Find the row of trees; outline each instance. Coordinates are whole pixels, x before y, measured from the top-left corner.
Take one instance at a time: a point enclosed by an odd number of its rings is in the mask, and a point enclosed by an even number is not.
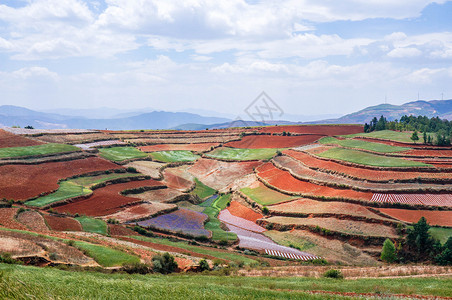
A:
[[[413,131],[412,140],[415,142],[420,139],[417,132],[422,132],[422,135],[424,144],[434,144],[434,138],[432,138],[431,133],[435,133],[435,144],[441,146],[446,145],[450,145],[451,143],[452,122],[446,120],[442,120],[438,117],[429,118],[425,116],[405,116],[400,117],[400,120],[388,121],[383,115],[378,119],[375,117],[371,120],[369,124],[365,123],[364,128],[364,132],[368,132],[384,130]]]
[[[429,261],[441,265],[452,265],[452,236],[443,245],[437,240],[433,238],[429,232],[430,227],[425,218],[423,216],[414,226],[412,229],[408,229],[405,239],[398,242],[397,249],[391,240],[387,239],[384,243],[381,255],[381,260],[388,262],[399,262],[403,263],[410,262],[422,262]]]

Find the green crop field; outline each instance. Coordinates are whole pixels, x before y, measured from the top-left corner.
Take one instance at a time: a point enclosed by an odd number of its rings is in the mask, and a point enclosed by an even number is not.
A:
[[[431,227],[429,231],[434,238],[440,240],[443,245],[449,237],[452,237],[452,228],[451,228],[432,227]]]
[[[209,255],[221,259],[229,261],[239,262],[243,262],[243,263],[248,265],[253,264],[258,264],[257,260],[254,260],[245,256],[240,255],[230,251],[220,251],[213,248],[200,247],[193,245],[191,245],[186,242],[179,241],[177,242],[173,241],[163,238],[153,238],[141,236],[133,236],[134,239],[170,246],[176,247],[184,249],[200,254],[205,255]]]
[[[139,257],[120,251],[110,248],[80,241],[75,241],[75,246],[80,249],[86,252],[88,256],[92,257],[96,262],[105,267],[121,266],[121,265],[129,263],[136,263],[140,262]]]
[[[206,207],[203,212],[204,213],[209,216],[209,220],[204,226],[206,230],[212,231],[212,239],[221,241],[222,240],[236,240],[238,236],[234,233],[224,230],[220,227],[221,223],[217,218],[220,211],[226,208],[230,200],[231,196],[232,195],[228,194],[219,197],[213,201],[210,206]]]
[[[295,199],[300,197],[289,196],[281,193],[262,185],[256,188],[242,188],[241,191],[242,192],[254,201],[262,205],[270,205],[288,201]]]
[[[113,161],[120,162],[125,160],[148,157],[148,154],[141,151],[133,147],[113,147],[109,148],[100,148],[99,150],[100,156],[106,159]]]
[[[221,159],[242,161],[253,160],[267,160],[273,157],[279,149],[268,148],[258,149],[247,149],[235,148],[221,147],[215,149],[207,154],[205,155],[214,158]]]
[[[50,144],[45,144],[41,145],[20,147],[0,148],[0,158],[12,158],[19,157],[36,156],[63,153],[81,151],[80,149],[72,145],[60,144],[48,143]]]
[[[340,295],[328,294],[310,294],[311,290],[336,292],[375,293],[391,300],[393,294],[423,295],[449,297],[452,292],[452,280],[448,277],[402,278],[341,280],[325,278],[281,277],[257,277],[197,275],[178,274],[169,276],[161,275],[146,275],[106,274],[94,272],[69,272],[51,268],[41,268],[28,266],[0,264],[0,299],[158,299],[310,299],[364,299],[360,295],[344,297]]]
[[[196,195],[201,199],[204,199],[213,195],[213,194],[217,191],[207,186],[200,181],[196,178],[194,180],[196,185],[194,190],[191,192]]]
[[[389,130],[383,130],[379,131],[375,131],[368,133],[361,133],[349,135],[345,135],[344,137],[364,137],[381,139],[399,142],[408,143],[412,143],[414,142],[410,139],[412,135],[412,132],[401,132]],[[422,139],[422,133],[418,133],[419,138],[420,138],[418,142],[416,143],[421,143]],[[430,135],[433,139],[435,135],[430,133],[429,135]]]
[[[369,142],[362,140],[353,140],[349,139],[345,140],[339,140],[335,138],[331,137],[324,137],[319,142],[323,144],[335,145],[344,147],[360,149],[372,151],[376,152],[385,153],[401,152],[410,150],[412,148],[405,147],[401,147],[388,145],[380,143]]]
[[[197,160],[201,156],[193,154],[191,151],[183,150],[176,150],[172,151],[161,151],[153,152],[149,154],[152,158],[153,160],[163,162],[186,162],[193,161]]]
[[[390,157],[368,153],[360,151],[341,148],[335,148],[329,149],[317,155],[321,157],[335,159],[363,165],[375,166],[382,167],[421,167],[430,166],[430,165],[419,162],[402,159],[398,158]]]
[[[90,194],[93,191],[89,188],[94,185],[108,181],[120,178],[126,178],[140,176],[140,174],[120,173],[113,173],[109,174],[105,174],[93,176],[87,176],[71,179],[66,180],[59,183],[60,186],[57,191],[48,195],[32,200],[26,202],[27,206],[40,207],[53,203],[76,197]]]
[[[77,220],[81,223],[83,230],[87,232],[99,233],[100,234],[107,235],[108,231],[108,228],[106,222],[102,220],[83,216],[81,217],[74,218]]]

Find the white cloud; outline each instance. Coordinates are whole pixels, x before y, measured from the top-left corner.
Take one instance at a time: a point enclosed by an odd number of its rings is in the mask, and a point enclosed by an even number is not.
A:
[[[413,48],[410,47],[406,48],[397,48],[390,51],[387,55],[388,56],[392,58],[408,58],[417,57],[421,55],[422,55],[422,51],[421,51],[416,48]]]
[[[11,73],[14,77],[22,79],[39,78],[46,78],[51,79],[56,81],[60,79],[58,74],[47,69],[48,68],[34,66],[36,67],[29,67],[20,69]]]

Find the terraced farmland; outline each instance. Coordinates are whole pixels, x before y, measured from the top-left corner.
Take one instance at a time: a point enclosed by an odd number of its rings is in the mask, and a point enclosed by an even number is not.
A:
[[[80,149],[76,147],[70,145],[60,144],[41,144],[41,145],[18,147],[14,147],[0,148],[0,158],[15,158],[35,156],[42,156],[55,154],[62,153],[68,153],[73,152],[80,151]]]
[[[265,149],[244,149],[236,148],[220,147],[206,154],[209,158],[220,159],[230,161],[239,161],[262,160],[266,160],[271,158],[277,153],[278,149],[267,148]]]
[[[144,153],[133,147],[113,147],[109,148],[103,148],[99,149],[100,155],[102,157],[109,160],[117,162],[127,161],[127,160],[143,158],[148,157],[148,154]]]
[[[173,150],[169,151],[161,151],[153,152],[149,155],[151,156],[153,160],[161,162],[186,162],[193,161],[197,160],[200,156],[194,154],[190,151],[184,150]]]

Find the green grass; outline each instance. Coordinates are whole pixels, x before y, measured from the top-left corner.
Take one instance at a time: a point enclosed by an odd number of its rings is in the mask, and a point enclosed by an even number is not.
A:
[[[384,130],[380,131],[375,131],[368,133],[361,133],[349,135],[345,135],[344,137],[364,137],[381,139],[399,142],[408,143],[412,143],[414,142],[410,139],[413,133],[407,131],[401,132],[389,130]],[[418,144],[422,143],[423,141],[422,133],[418,133],[419,138]],[[429,135],[433,138],[435,137],[434,134],[429,133]]]
[[[48,144],[39,145],[35,146],[17,147],[4,148],[0,148],[0,158],[11,158],[20,157],[35,156],[53,154],[60,153],[81,151],[80,149],[71,145],[50,143]]]
[[[107,274],[92,272],[70,272],[59,270],[55,268],[41,268],[28,266],[0,264],[0,299],[158,299],[248,299],[358,299],[358,297],[345,298],[339,295],[317,294],[309,294],[313,290],[340,292],[372,293],[381,294],[385,298],[392,298],[392,294],[405,294],[439,296],[448,297],[452,292],[452,280],[446,277],[402,278],[376,279],[340,280],[326,278],[278,277],[258,277],[216,276],[177,274],[168,276],[160,275],[149,275]]]
[[[201,156],[193,154],[191,151],[183,150],[176,150],[172,151],[163,151],[153,152],[149,154],[152,158],[153,160],[163,162],[186,162],[193,161],[197,160]]]
[[[110,148],[100,148],[99,150],[101,158],[102,157],[109,160],[119,162],[131,159],[142,158],[148,157],[148,154],[141,151],[133,147],[112,147]]]
[[[279,149],[268,148],[258,149],[247,149],[235,148],[221,147],[215,149],[207,154],[205,155],[213,158],[229,160],[245,161],[250,160],[267,160],[273,157]]]
[[[431,166],[420,162],[413,161],[397,158],[373,154],[360,151],[341,148],[332,148],[316,155],[321,157],[334,159],[341,160],[353,163],[364,165],[383,167],[420,167]]]
[[[66,180],[59,183],[60,186],[57,191],[48,195],[32,200],[26,202],[27,206],[40,207],[60,201],[66,200],[67,199],[85,195],[92,193],[91,187],[97,184],[116,179],[120,178],[124,178],[140,176],[142,174],[118,173],[112,173],[110,174],[105,174],[93,176],[87,176],[71,179]]]
[[[196,178],[194,180],[196,185],[194,190],[191,192],[196,195],[201,199],[204,199],[213,195],[214,193],[215,195],[216,190],[211,188],[204,184]]]
[[[283,232],[274,230],[270,230],[263,233],[277,243],[284,246],[290,247],[290,245],[296,246],[297,247],[302,251],[307,251],[317,246],[315,244],[309,241],[303,239],[290,233],[289,231]]]
[[[107,235],[108,231],[107,223],[102,220],[83,216],[84,217],[78,217],[74,219],[78,220],[81,223],[83,230],[87,232],[99,233],[100,234]]]
[[[131,236],[135,239],[164,245],[176,247],[184,249],[200,254],[205,255],[209,255],[221,259],[229,261],[242,262],[248,265],[257,263],[257,261],[242,255],[236,254],[232,252],[225,252],[219,251],[214,248],[206,248],[188,244],[189,243],[180,241],[176,242],[172,241],[164,238],[153,238],[141,236]]]
[[[451,228],[432,227],[431,227],[429,231],[432,236],[436,239],[440,240],[443,245],[449,237],[452,237],[452,228]]]
[[[92,257],[96,262],[105,267],[121,266],[121,265],[129,263],[137,263],[141,261],[137,256],[131,255],[125,252],[102,246],[84,242],[80,241],[75,241],[75,246],[81,250],[86,252],[88,256]]]
[[[231,240],[233,241],[237,239],[237,235],[235,233],[223,230],[220,226],[221,222],[217,218],[220,211],[226,208],[228,203],[229,203],[232,195],[228,194],[219,197],[212,202],[210,206],[206,207],[202,212],[209,216],[209,220],[204,226],[206,230],[210,230],[212,233],[212,239],[217,241],[226,240]]]
[[[295,199],[300,197],[291,196],[283,194],[271,189],[264,186],[260,186],[256,188],[242,188],[241,191],[250,198],[257,203],[263,205],[270,205],[288,201]]]
[[[385,153],[401,152],[410,150],[412,148],[393,146],[389,145],[380,143],[369,142],[362,140],[350,140],[352,139],[341,140],[331,137],[325,137],[318,141],[323,144],[331,144],[344,147],[360,149],[372,151],[376,152]]]

